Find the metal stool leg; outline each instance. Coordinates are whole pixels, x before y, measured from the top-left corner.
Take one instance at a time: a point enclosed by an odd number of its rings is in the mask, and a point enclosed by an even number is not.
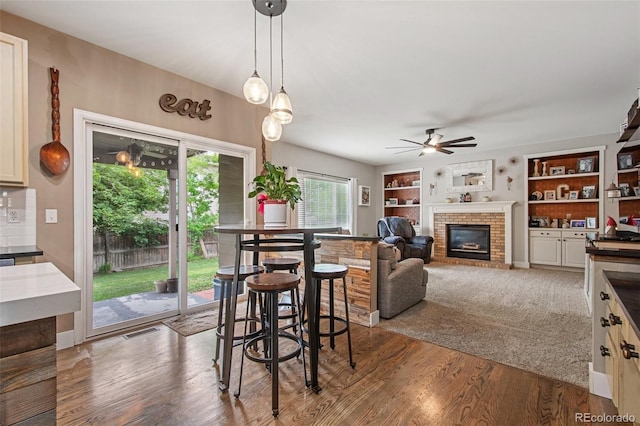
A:
[[[350,329],[350,325],[348,307],[348,302],[346,282],[346,278],[343,276],[343,287],[345,307],[345,313],[347,325],[347,330],[348,344],[350,364],[352,368],[355,368],[355,363],[352,356],[352,349]]]
[[[335,348],[335,338],[334,334],[335,330],[335,320],[334,322],[335,315],[334,292],[334,280],[329,278],[329,311],[330,319],[329,317],[330,335],[330,346],[333,351]]]
[[[215,364],[219,358],[220,346],[221,339],[220,334],[222,329],[224,301],[225,301],[226,280],[220,280],[221,284],[220,289],[220,297],[218,309],[218,320],[216,330],[216,346],[215,355],[213,359],[214,363]]]
[[[241,391],[242,378],[244,359],[245,358],[244,354],[246,341],[249,309],[249,303],[247,303],[246,308],[244,326],[244,331],[242,343],[242,350],[243,352],[241,357],[240,374],[237,392],[233,394],[237,398],[239,398]]]

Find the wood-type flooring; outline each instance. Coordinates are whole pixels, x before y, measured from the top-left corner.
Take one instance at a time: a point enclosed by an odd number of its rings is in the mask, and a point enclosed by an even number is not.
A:
[[[310,425],[560,425],[584,424],[576,421],[576,413],[599,415],[617,413],[610,401],[590,394],[586,389],[390,332],[377,327],[371,328],[352,325],[355,369],[349,367],[346,334],[337,338],[335,351],[331,351],[327,341],[320,354],[319,380],[322,390],[318,395],[304,386],[301,361],[294,359],[280,365],[280,416],[275,420],[271,413],[271,394],[269,374],[262,364],[246,361],[240,399],[234,397],[239,375],[240,347],[234,348],[231,392],[223,393],[218,389],[219,367],[212,362],[216,334],[211,330],[184,338],[162,324],[153,326],[159,330],[127,339],[117,335],[57,352],[58,380],[57,425],[103,424],[108,425],[236,425],[259,424]]]

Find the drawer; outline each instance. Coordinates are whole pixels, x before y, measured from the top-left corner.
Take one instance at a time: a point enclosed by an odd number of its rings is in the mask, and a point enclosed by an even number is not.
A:
[[[606,334],[605,347],[608,351],[609,355],[605,356],[605,371],[612,394],[612,399],[615,405],[618,406],[618,366],[619,352],[617,349],[617,342],[612,339],[610,334]]]
[[[538,230],[530,230],[529,233],[530,237],[553,237],[560,238],[562,234],[563,233],[559,230],[547,229],[542,229]]]
[[[584,239],[586,238],[587,232],[583,231],[569,230],[562,230],[561,233],[563,238],[571,238]]]
[[[620,331],[620,344],[622,344],[622,340],[625,340],[628,344],[633,345],[634,349],[632,351],[640,354],[640,338],[636,335],[629,322],[625,320]],[[622,349],[620,352],[621,362],[631,363],[635,365],[635,369],[640,373],[640,358],[636,358],[626,359],[622,358]]]

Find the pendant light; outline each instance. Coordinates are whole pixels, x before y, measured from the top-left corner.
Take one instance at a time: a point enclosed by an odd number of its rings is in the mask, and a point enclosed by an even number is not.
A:
[[[264,81],[257,73],[257,40],[256,31],[257,11],[254,7],[254,71],[252,75],[245,83],[243,87],[243,93],[247,101],[253,104],[263,104],[269,96],[269,89]]]
[[[279,140],[282,134],[282,126],[281,122],[274,117],[271,110],[268,115],[264,119],[262,125],[262,131],[263,135],[266,140],[274,142]],[[270,81],[269,86],[272,87],[272,20],[273,16],[270,16]],[[271,98],[271,92],[268,96]],[[270,105],[272,105],[271,99],[270,100]]]
[[[284,88],[284,70],[283,47],[283,13],[280,17],[281,29],[281,37],[280,35],[281,47],[280,51],[281,59],[281,86],[280,90],[274,99],[271,108],[271,114],[279,121],[283,124],[287,124],[291,123],[293,116],[291,102]]]

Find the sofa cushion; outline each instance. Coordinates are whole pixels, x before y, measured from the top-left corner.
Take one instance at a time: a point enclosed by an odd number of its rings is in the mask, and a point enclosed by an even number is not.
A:
[[[393,245],[382,242],[378,243],[378,259],[385,260],[389,261],[391,270],[396,269],[397,263],[395,251]]]

